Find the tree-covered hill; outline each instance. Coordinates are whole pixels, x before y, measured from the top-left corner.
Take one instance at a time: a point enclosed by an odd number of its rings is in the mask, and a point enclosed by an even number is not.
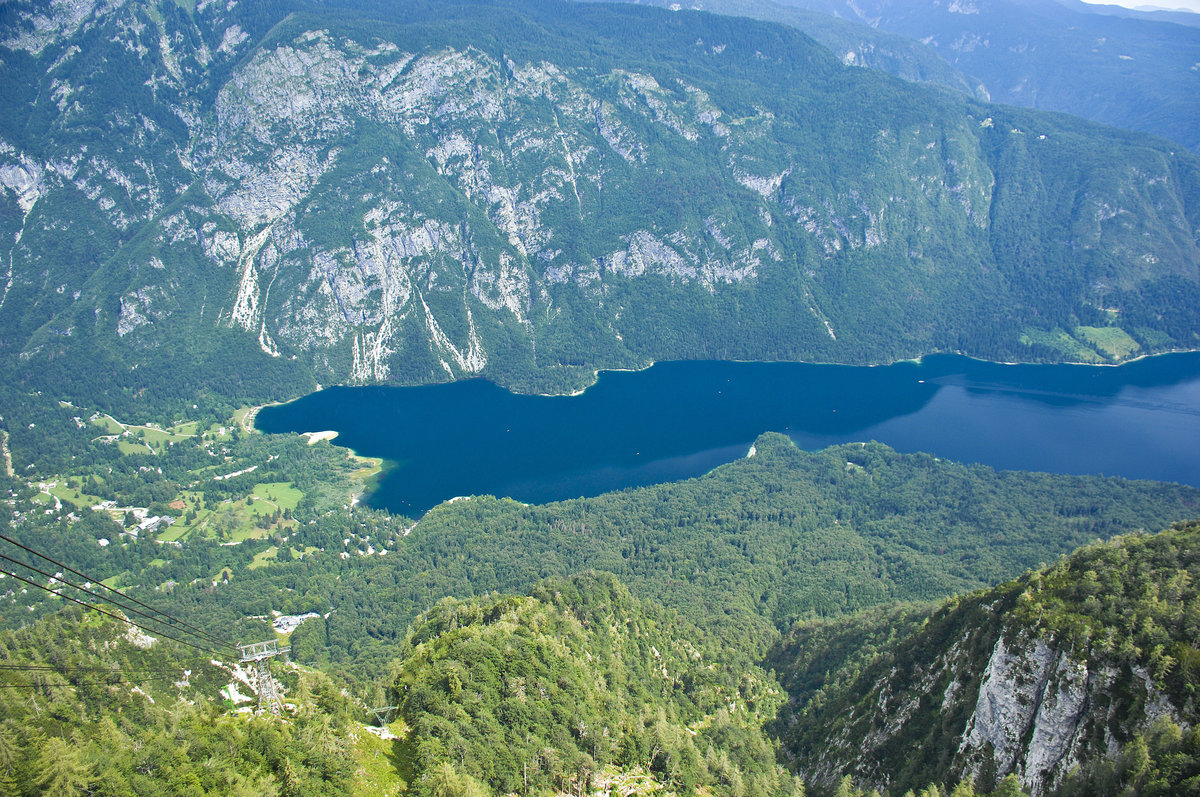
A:
[[[589,382],[595,369],[699,357],[874,362],[951,349],[1002,360],[1117,360],[1139,353],[1195,347],[1200,326],[1200,160],[1163,142],[1058,116],[995,106],[846,65],[793,28],[741,19],[620,5],[482,2],[179,4],[169,0],[118,4],[7,4],[0,25],[4,94],[0,128],[0,232],[8,242],[0,310],[0,354],[8,381],[109,409],[189,407],[200,394],[240,400],[295,396],[317,383],[424,382],[480,375],[523,390],[562,391]]]
[[[950,600],[940,607],[875,611],[841,622],[796,626],[768,658],[792,698],[776,725],[796,766],[816,783],[835,784],[843,774],[894,793],[929,782],[973,781],[986,790],[1011,773],[1035,794],[1187,794],[1200,785],[1200,738],[1195,693],[1200,680],[1200,596],[1195,588],[1200,571],[1200,524],[1191,521],[1156,535],[1137,534],[1083,548],[1066,560],[993,589]]]
[[[776,682],[743,653],[731,650],[716,638],[661,607],[634,599],[612,575],[587,574],[541,582],[525,597],[487,597],[461,601],[445,599],[415,621],[405,645],[405,656],[395,663],[394,687],[401,715],[411,730],[402,743],[421,794],[442,794],[443,781],[477,782],[481,793],[622,793],[640,777],[678,794],[749,795],[803,795],[801,783],[776,763],[776,746],[761,729],[783,698]]]
[[[338,797],[352,794],[354,732],[362,733],[361,708],[352,704],[330,680],[317,672],[290,672],[286,677],[294,707],[287,720],[235,712],[222,691],[231,684],[242,692],[251,692],[246,675],[205,655],[73,606],[18,630],[0,634],[0,793],[8,797],[136,797],[197,795]]]
[[[773,795],[806,793],[796,774],[810,778],[810,794],[869,795],[871,785],[891,794],[954,795],[1083,794],[1185,794],[1200,780],[1200,734],[1196,725],[1196,569],[1200,554],[1200,524],[1192,522],[1156,535],[1137,534],[1086,547],[1064,561],[993,589],[950,600],[940,607],[904,605],[796,627],[761,664],[744,646],[706,630],[653,601],[635,598],[612,574],[595,573],[547,579],[518,594],[443,599],[415,618],[402,639],[388,646],[392,660],[374,693],[398,708],[381,741],[364,727],[368,707],[322,673],[292,666],[276,672],[285,686],[282,718],[234,713],[226,698],[250,686],[234,668],[73,608],[0,635],[5,664],[0,671],[0,793],[18,795],[392,795],[586,794]]]
[[[377,797],[406,793],[423,795],[562,794],[611,787],[625,794],[803,795],[801,782],[776,762],[776,745],[762,729],[784,698],[778,684],[743,652],[727,650],[719,641],[656,604],[634,600],[613,576],[592,574],[541,582],[525,597],[495,595],[464,601],[442,600],[416,620],[403,645],[396,644],[389,690],[401,709],[379,743],[364,724],[368,708],[318,671],[276,666],[286,702],[281,718],[233,711],[230,695],[242,702],[253,685],[243,670],[74,607],[15,631],[0,632],[0,711],[0,795],[111,796]]]

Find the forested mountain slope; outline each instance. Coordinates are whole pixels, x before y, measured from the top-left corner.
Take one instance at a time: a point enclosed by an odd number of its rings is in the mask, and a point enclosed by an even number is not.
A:
[[[1195,730],[1197,568],[1200,526],[1193,522],[1154,536],[1135,535],[1085,548],[1060,564],[937,607],[910,606],[799,626],[760,664],[752,651],[648,600],[634,598],[612,575],[593,573],[544,580],[519,594],[443,599],[414,619],[403,638],[386,647],[393,662],[376,676],[375,696],[398,708],[381,741],[367,730],[368,705],[323,674],[292,666],[275,669],[285,689],[283,718],[231,713],[229,699],[244,704],[251,685],[243,671],[73,608],[0,636],[6,663],[0,675],[0,792],[5,794],[380,795],[406,790],[417,795],[564,794],[578,793],[772,795],[804,793],[796,776],[775,761],[779,748],[816,794],[854,782],[899,794],[906,788],[958,783],[955,794],[1014,794],[1017,781],[1038,794],[1184,794],[1200,776],[1200,731]]]
[[[653,603],[636,601],[612,575],[587,574],[541,582],[525,597],[488,597],[465,601],[445,600],[417,619],[409,633],[403,658],[395,662],[393,686],[401,715],[412,730],[401,746],[413,762],[413,779],[475,779],[490,793],[612,793],[630,793],[639,779],[680,794],[749,795],[803,795],[801,782],[776,763],[776,745],[761,729],[784,698],[775,680],[745,655]]]
[[[324,382],[422,382],[480,374],[521,389],[562,390],[589,382],[593,368],[693,357],[874,362],[944,349],[1001,359],[1115,358],[1196,344],[1200,315],[1200,160],[1161,142],[1057,117],[988,105],[844,66],[829,52],[793,29],[744,20],[632,7],[541,3],[203,3],[131,2],[105,4],[6,4],[0,34],[5,95],[0,124],[0,231],[6,239],[0,334],[6,365],[32,385],[112,402],[194,403],[196,395],[291,396]]]
[[[1195,588],[1200,571],[1200,525],[1192,521],[1156,535],[1134,535],[1082,549],[1067,560],[990,590],[954,599],[939,608],[870,613],[847,622],[798,626],[768,658],[793,698],[777,725],[799,769],[816,782],[833,783],[844,773],[894,793],[932,781],[972,780],[986,791],[1007,774],[1015,774],[1033,794],[1184,794],[1200,783],[1200,737],[1194,690],[1200,674],[1200,596]]]
[[[745,653],[724,648],[711,636],[653,603],[637,601],[611,575],[590,574],[538,583],[526,597],[511,596],[441,601],[416,620],[405,643],[391,648],[396,660],[385,683],[401,712],[378,740],[364,724],[371,712],[321,673],[291,666],[275,667],[285,700],[283,717],[255,716],[244,709],[254,684],[250,673],[74,607],[13,632],[0,632],[5,664],[0,669],[0,795],[89,795],[178,795],[319,797],[393,795],[399,790],[432,797],[513,793],[562,794],[611,787],[622,792],[768,796],[804,793],[799,780],[776,762],[777,745],[762,729],[784,698],[778,684]]]
[[[363,734],[358,708],[327,678],[318,673],[292,670],[284,677],[295,709],[286,724],[275,718],[231,713],[228,692],[253,694],[246,672],[229,664],[73,606],[15,632],[0,632],[0,649],[4,660],[0,681],[0,795],[78,797],[86,795],[228,795],[232,797],[269,797],[273,795],[349,795],[354,771],[352,727]]]
[[[844,64],[875,69],[912,82],[932,83],[959,91],[982,100],[988,100],[986,89],[980,81],[956,69],[927,45],[908,37],[868,26],[855,19],[847,19],[822,11],[815,11],[781,0],[693,0],[683,5],[668,0],[627,0],[632,3],[680,10],[679,5],[689,10],[744,17],[783,24],[800,30],[833,52]],[[575,0],[579,2],[599,2],[604,0]]]

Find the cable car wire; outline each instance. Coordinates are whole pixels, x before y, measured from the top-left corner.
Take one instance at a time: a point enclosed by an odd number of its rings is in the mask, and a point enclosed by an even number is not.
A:
[[[146,631],[190,647],[219,656],[223,655],[220,651],[186,641],[140,624],[126,617],[122,617],[99,607],[49,588],[19,575],[0,568],[0,572],[25,583],[78,604],[84,607],[137,627]]]
[[[33,571],[47,578],[78,590],[88,595],[116,606],[123,611],[144,617],[153,622],[163,624],[168,622],[134,608],[122,605],[118,602],[91,590],[73,583],[56,574],[52,574],[1,553],[0,558]],[[218,644],[225,645],[228,643],[220,642]],[[161,633],[156,631],[152,633]]]
[[[1,533],[0,539],[18,547],[75,575],[90,583],[94,583],[132,603],[168,618],[172,625],[178,625],[216,644],[225,645],[230,643],[179,619],[161,610],[144,603],[112,587],[105,585],[101,580],[92,578],[78,571]]]

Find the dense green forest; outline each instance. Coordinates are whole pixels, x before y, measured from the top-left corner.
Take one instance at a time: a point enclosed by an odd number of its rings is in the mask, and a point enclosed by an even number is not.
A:
[[[290,672],[285,678],[298,705],[285,723],[267,716],[233,713],[218,691],[235,679],[232,670],[171,642],[157,641],[106,618],[72,607],[16,631],[0,632],[0,672],[0,795],[54,795],[58,797],[157,795],[349,795],[354,768],[349,727],[361,713],[328,678],[315,671]]]
[[[425,777],[450,763],[462,776],[480,779],[493,793],[592,790],[596,779],[611,781],[616,772],[642,772],[679,793],[770,795],[803,794],[801,783],[775,763],[775,744],[762,733],[763,721],[773,715],[783,697],[773,679],[748,657],[659,606],[637,600],[611,575],[589,574],[541,582],[526,598],[492,597],[461,601],[446,598],[413,623],[393,680],[402,715],[412,730],[404,745],[411,751],[415,776]]]
[[[325,549],[299,562],[241,573],[215,590],[188,588],[186,603],[196,623],[229,624],[245,613],[317,611],[330,617],[302,625],[292,642],[306,659],[364,672],[376,671],[413,618],[441,596],[521,590],[543,578],[593,569],[615,573],[635,594],[675,608],[693,622],[738,646],[763,651],[780,628],[802,617],[834,616],[894,600],[933,599],[995,583],[1093,540],[1139,529],[1153,529],[1196,514],[1196,489],[1113,479],[1002,472],[979,466],[965,467],[922,455],[901,455],[878,444],[842,446],[815,453],[804,452],[782,435],[766,435],[756,443],[757,453],[696,479],[540,506],[482,497],[441,505],[402,535],[394,518],[368,510],[330,514],[299,533],[302,544]],[[388,547],[388,555],[336,557],[368,548]]]
[[[618,794],[804,795],[802,782],[777,761],[777,742],[762,729],[785,698],[776,679],[749,657],[653,602],[635,600],[612,575],[590,573],[538,583],[526,596],[488,596],[467,600],[445,599],[417,618],[378,685],[400,709],[379,742],[367,726],[367,705],[347,696],[342,686],[319,672],[290,665],[275,670],[286,694],[284,718],[234,711],[216,690],[246,685],[236,670],[78,609],[68,609],[16,631],[0,632],[5,663],[0,671],[0,794],[125,797],[131,795],[358,795]]]
[[[1191,522],[1156,535],[1135,534],[1085,548],[1063,561],[1001,586],[943,603],[879,608],[841,619],[800,623],[761,662],[751,649],[715,635],[655,602],[635,598],[612,574],[593,573],[542,580],[521,596],[496,594],[439,601],[413,621],[371,689],[398,708],[380,744],[367,728],[370,702],[348,696],[345,685],[317,671],[292,665],[275,668],[286,698],[283,719],[233,712],[216,691],[240,677],[228,666],[73,607],[0,635],[3,652],[0,787],[5,794],[247,794],[320,795],[408,793],[431,795],[649,793],[774,795],[805,792],[797,775],[813,776],[808,794],[873,795],[860,750],[822,779],[811,766],[837,757],[842,725],[858,722],[881,698],[872,692],[891,677],[903,689],[920,688],[912,676],[951,647],[969,658],[941,676],[977,689],[990,644],[975,638],[1043,639],[1098,670],[1100,661],[1113,668],[1117,679],[1092,696],[1112,717],[1093,732],[1114,734],[1121,748],[1114,758],[1090,754],[1046,792],[1062,794],[1181,794],[1194,787],[1200,774],[1195,716],[1196,562],[1200,560],[1200,524]],[[934,705],[919,699],[900,726],[916,736],[865,750],[890,777],[884,791],[924,796],[1023,795],[1020,778],[1000,763],[976,773],[939,763],[939,750],[956,744],[952,718],[938,718]],[[1152,709],[1144,689],[1159,690],[1166,702]]]

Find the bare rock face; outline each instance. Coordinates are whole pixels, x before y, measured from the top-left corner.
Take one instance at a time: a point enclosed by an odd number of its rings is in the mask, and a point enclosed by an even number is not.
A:
[[[1047,785],[1046,775],[1061,776],[1076,762],[1088,684],[1086,664],[1057,653],[1041,639],[1017,639],[1011,651],[1002,636],[998,641],[984,673],[975,709],[971,714],[958,753],[965,764],[964,773],[974,779],[981,774],[984,756],[990,754],[999,775],[1018,772],[1027,788],[1040,794]]]
[[[472,48],[409,53],[387,42],[367,46],[317,29],[255,54],[222,88],[216,100],[216,131],[198,130],[194,150],[206,152],[202,184],[212,201],[205,256],[236,273],[236,288],[222,322],[257,334],[261,349],[270,354],[350,349],[349,361],[332,378],[353,382],[383,382],[391,376],[390,359],[413,333],[422,335],[448,378],[480,373],[489,359],[474,318],[480,312],[511,319],[521,335],[532,338],[535,308],[554,313],[547,286],[568,283],[596,291],[611,274],[631,279],[650,274],[706,290],[755,279],[765,258],[777,264],[784,259],[767,229],[728,231],[713,217],[699,230],[675,230],[664,236],[642,228],[620,235],[612,253],[576,260],[555,245],[564,235],[549,218],[584,221],[608,174],[642,163],[649,148],[634,130],[649,125],[691,143],[704,136],[726,139],[731,151],[740,137],[729,125],[756,126],[762,119],[730,119],[701,89],[684,84],[666,90],[653,76],[619,70],[599,75],[546,63],[503,62]],[[387,154],[355,165],[356,178],[336,186],[329,180],[354,154],[345,141],[367,124],[400,136],[426,178],[448,185],[460,199],[449,207],[411,200],[408,189],[420,181]],[[350,206],[356,218],[339,220],[345,234],[331,236],[323,218]],[[315,209],[332,190],[339,201],[326,214]],[[127,313],[121,331],[136,329],[138,319]]]
[[[1051,793],[1075,767],[1095,758],[1115,755],[1121,744],[1162,717],[1188,728],[1188,717],[1164,693],[1144,667],[1118,662],[1101,653],[1077,653],[1071,644],[1040,633],[1011,618],[1011,595],[988,598],[985,604],[956,616],[970,624],[949,646],[945,641],[932,645],[918,632],[889,668],[870,677],[866,692],[848,716],[830,718],[818,749],[796,759],[798,765],[812,782],[833,784],[845,772],[882,790],[893,787],[907,764],[925,773],[923,778],[988,784],[1014,773],[1033,797]]]

